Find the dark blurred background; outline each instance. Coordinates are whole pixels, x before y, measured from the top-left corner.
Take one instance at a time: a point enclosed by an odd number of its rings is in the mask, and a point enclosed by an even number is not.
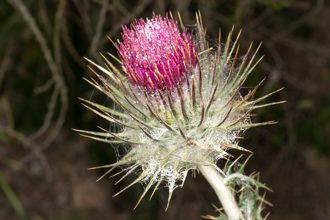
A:
[[[271,97],[268,102],[286,100],[286,104],[270,107],[257,111],[256,121],[277,120],[279,124],[251,129],[245,136],[244,144],[255,152],[247,166],[247,174],[256,171],[260,172],[260,181],[275,191],[267,193],[266,198],[274,207],[266,207],[265,214],[271,212],[269,219],[330,220],[330,22],[330,1],[260,0],[225,1],[215,0],[70,0],[1,0],[0,5],[0,219],[66,220],[89,219],[147,220],[152,219],[200,219],[202,215],[217,215],[211,204],[220,205],[210,187],[200,175],[195,179],[189,176],[184,187],[175,191],[169,210],[165,212],[167,189],[160,189],[151,201],[144,200],[136,210],[132,210],[143,189],[139,184],[115,198],[111,198],[113,194],[127,184],[130,180],[114,186],[115,179],[104,179],[96,184],[95,180],[103,173],[96,171],[88,171],[88,167],[116,162],[115,151],[109,145],[88,140],[77,135],[71,128],[94,129],[99,125],[106,127],[107,123],[81,106],[77,97],[92,99],[108,106],[112,103],[81,79],[90,76],[84,56],[101,63],[98,52],[116,52],[105,36],[110,35],[113,39],[120,38],[121,25],[131,23],[135,17],[151,17],[153,11],[162,15],[171,10],[175,18],[178,10],[186,26],[195,25],[195,13],[200,9],[210,41],[216,40],[220,26],[225,36],[234,23],[236,35],[241,27],[243,31],[240,42],[243,55],[251,41],[264,43],[258,56],[267,55],[247,81],[247,86],[255,86],[263,77],[268,78],[256,94],[260,96],[284,86],[283,91]]]

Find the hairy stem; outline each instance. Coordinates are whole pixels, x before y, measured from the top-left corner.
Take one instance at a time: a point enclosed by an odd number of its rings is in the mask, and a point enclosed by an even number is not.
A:
[[[243,219],[242,216],[241,212],[230,189],[226,186],[221,175],[214,167],[202,165],[199,165],[198,168],[212,187],[216,193],[227,215],[229,220],[236,220]]]

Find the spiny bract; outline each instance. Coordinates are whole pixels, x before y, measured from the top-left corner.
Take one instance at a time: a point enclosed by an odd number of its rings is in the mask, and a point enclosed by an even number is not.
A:
[[[138,177],[116,195],[139,182],[145,183],[145,189],[139,200],[137,206],[153,185],[152,196],[159,186],[161,182],[165,183],[169,190],[168,204],[175,188],[183,185],[189,170],[196,169],[199,164],[212,166],[222,173],[216,164],[219,159],[228,158],[228,149],[247,150],[237,145],[241,133],[251,127],[269,124],[274,122],[251,123],[250,114],[253,109],[280,103],[257,104],[278,90],[252,101],[252,98],[258,86],[250,91],[243,97],[239,92],[244,82],[253,69],[261,59],[255,61],[256,54],[259,48],[251,55],[252,43],[244,57],[238,58],[239,47],[237,44],[240,33],[234,41],[231,40],[233,29],[229,34],[225,43],[221,47],[221,33],[217,48],[211,48],[205,38],[205,34],[199,13],[197,19],[197,26],[194,32],[187,31],[181,23],[181,31],[173,18],[156,16],[150,19],[136,21],[129,27],[123,27],[122,42],[114,43],[120,59],[109,53],[121,66],[125,75],[101,54],[105,61],[105,68],[89,60],[104,76],[97,73],[94,69],[90,68],[100,81],[92,79],[87,81],[109,97],[118,107],[112,108],[97,104],[91,101],[82,99],[90,110],[112,123],[120,126],[119,132],[115,133],[102,128],[100,132],[78,130],[82,135],[102,142],[124,144],[127,149],[127,153],[115,163],[98,167],[109,169],[100,179],[117,167],[122,167],[125,173],[119,182],[132,173],[138,173]]]

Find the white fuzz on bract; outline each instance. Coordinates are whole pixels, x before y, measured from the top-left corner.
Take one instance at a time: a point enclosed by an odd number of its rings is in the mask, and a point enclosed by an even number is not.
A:
[[[281,103],[280,102],[258,105],[258,103],[279,90],[254,100],[252,98],[258,86],[250,91],[243,97],[239,92],[244,82],[253,69],[261,59],[255,60],[257,50],[251,54],[252,43],[245,56],[238,58],[238,40],[240,33],[234,41],[231,40],[233,29],[229,34],[225,43],[221,47],[221,34],[219,37],[218,48],[209,48],[199,14],[197,18],[197,26],[193,46],[195,62],[185,61],[191,57],[185,56],[184,65],[190,62],[191,66],[185,66],[185,74],[171,87],[165,87],[151,92],[140,86],[134,85],[110,62],[102,55],[106,63],[104,68],[88,60],[92,64],[107,77],[103,77],[90,67],[92,71],[98,77],[99,82],[93,79],[87,81],[108,96],[122,110],[120,111],[82,99],[90,110],[112,123],[119,125],[120,131],[116,133],[101,128],[100,132],[77,130],[81,134],[92,139],[109,143],[123,143],[127,149],[127,153],[114,164],[106,165],[94,168],[107,168],[107,172],[100,179],[117,167],[122,167],[126,172],[120,181],[132,173],[140,174],[135,180],[116,195],[139,182],[145,183],[145,189],[137,205],[151,188],[153,186],[152,196],[163,181],[169,189],[169,203],[174,189],[183,185],[189,170],[196,169],[199,164],[212,166],[222,173],[222,171],[216,164],[218,160],[228,158],[228,149],[248,150],[237,145],[242,132],[251,127],[275,123],[271,121],[259,123],[251,123],[250,114],[253,109]],[[186,53],[182,49],[181,54]],[[121,59],[120,64],[125,61]]]

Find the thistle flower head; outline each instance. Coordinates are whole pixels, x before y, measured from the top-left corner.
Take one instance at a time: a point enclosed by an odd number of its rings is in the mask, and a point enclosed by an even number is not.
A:
[[[181,33],[176,23],[168,17],[164,18],[154,15],[152,19],[135,21],[130,27],[123,26],[122,41],[117,44],[118,52],[120,58],[122,62],[122,68],[133,85],[139,86],[149,92],[153,92],[157,90],[162,90],[173,87],[176,83],[182,80],[183,75],[187,73],[187,68],[196,65],[196,59],[194,49],[194,42],[190,33]]]
[[[242,132],[251,127],[269,124],[274,122],[251,123],[250,114],[254,109],[280,103],[257,104],[277,91],[254,100],[252,98],[258,86],[242,96],[239,92],[244,82],[253,69],[260,60],[255,61],[256,53],[259,48],[251,54],[252,43],[243,58],[238,58],[239,47],[237,45],[239,35],[232,41],[233,30],[229,33],[226,41],[222,46],[220,34],[217,48],[210,48],[205,38],[205,32],[201,23],[200,16],[197,16],[197,27],[193,34],[186,31],[180,31],[176,22],[171,19],[153,15],[152,19],[135,21],[130,27],[123,27],[122,40],[115,44],[120,60],[110,53],[120,64],[124,74],[102,55],[106,62],[106,69],[88,60],[107,77],[101,75],[91,68],[99,80],[86,80],[106,95],[116,104],[118,108],[110,108],[84,99],[88,108],[111,123],[119,125],[119,132],[114,132],[103,129],[99,132],[78,130],[81,134],[98,141],[123,144],[127,149],[127,153],[115,163],[98,167],[108,169],[101,178],[117,167],[123,167],[125,173],[119,182],[132,173],[137,173],[139,177],[117,194],[139,182],[145,183],[145,189],[138,203],[152,187],[154,193],[163,181],[169,189],[169,202],[173,191],[177,186],[182,186],[189,170],[195,170],[199,164],[215,167],[218,171],[223,172],[216,164],[219,159],[228,158],[228,150],[233,149],[249,151],[237,144]]]

